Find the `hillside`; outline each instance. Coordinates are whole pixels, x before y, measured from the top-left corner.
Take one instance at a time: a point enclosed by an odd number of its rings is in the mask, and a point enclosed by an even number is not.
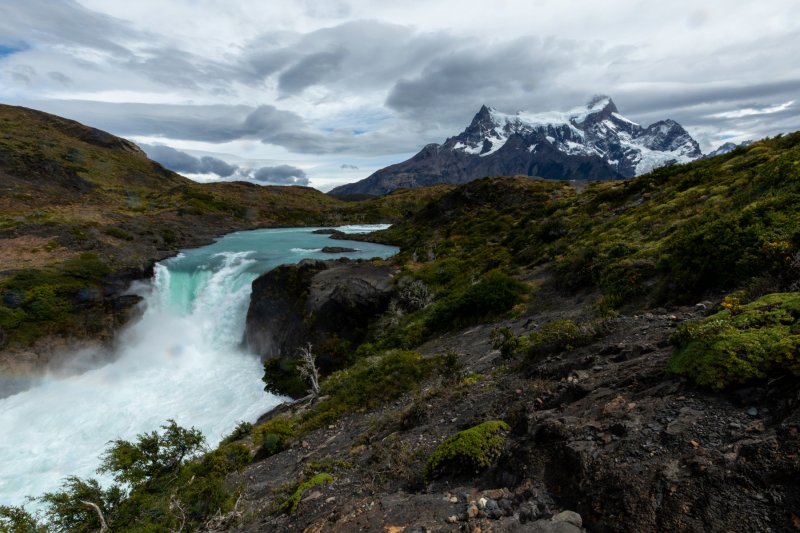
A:
[[[415,209],[421,203],[443,191],[405,191],[368,202],[343,202],[308,187],[260,186],[243,182],[200,184],[160,167],[129,141],[67,119],[29,109],[0,105],[0,306],[0,369],[14,373],[45,365],[64,343],[80,339],[108,341],[117,327],[128,319],[136,298],[122,295],[131,280],[148,277],[154,262],[174,254],[182,248],[208,243],[215,237],[231,231],[261,227],[321,225],[392,221]]]
[[[324,380],[319,401],[300,401],[232,437],[257,451],[256,459],[230,480],[244,485],[238,505],[216,528],[235,531],[324,529],[534,531],[579,531],[579,522],[590,531],[675,531],[790,530],[797,501],[796,452],[800,447],[796,400],[800,274],[800,170],[800,133],[775,138],[685,166],[665,168],[629,181],[578,184],[517,178],[486,178],[458,187],[390,229],[365,238],[401,245],[395,303],[373,326],[372,339],[353,350],[355,365]],[[559,526],[571,515],[564,510],[577,511],[581,518]]]

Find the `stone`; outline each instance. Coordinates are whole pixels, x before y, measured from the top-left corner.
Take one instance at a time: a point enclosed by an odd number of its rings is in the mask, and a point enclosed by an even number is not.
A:
[[[757,408],[755,407],[750,407],[747,411],[748,416],[755,417],[757,417],[759,413]]]
[[[304,260],[298,264],[280,266],[262,275],[253,281],[251,299],[247,314],[245,330],[245,343],[251,351],[258,354],[263,360],[280,357],[296,358],[300,347],[310,342],[315,347],[323,347],[326,341],[335,338],[352,342],[356,345],[362,341],[371,323],[387,309],[394,290],[393,279],[396,269],[390,266],[347,260],[334,260],[328,261]],[[319,367],[335,368],[338,363],[325,354],[317,354]]]
[[[321,253],[332,254],[347,253],[359,251],[357,249],[345,247],[327,246],[321,249]]]
[[[477,502],[479,509],[485,509],[487,506],[487,502],[488,502],[487,498],[483,497],[480,497]]]
[[[452,524],[454,524],[458,522],[458,517],[455,515],[451,515],[446,518],[446,522]]]
[[[477,506],[474,502],[472,502],[468,505],[467,512],[467,517],[470,519],[475,518],[478,514],[479,510]]]
[[[582,527],[582,517],[578,513],[569,510],[565,510],[553,516],[551,519],[552,522],[565,522],[573,525],[579,528]]]

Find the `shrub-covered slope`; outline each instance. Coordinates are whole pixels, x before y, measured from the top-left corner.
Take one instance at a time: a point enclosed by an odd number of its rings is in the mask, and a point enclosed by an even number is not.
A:
[[[628,302],[691,302],[710,292],[745,287],[755,291],[787,287],[797,273],[792,265],[800,249],[800,132],[736,149],[729,154],[688,164],[663,168],[634,180],[570,185],[562,182],[535,181],[525,178],[491,178],[464,185],[425,207],[409,221],[394,225],[379,238],[403,246],[403,260],[444,267],[455,261],[463,263],[454,271],[475,273],[499,267],[512,268],[552,264],[559,287],[568,290],[595,288],[603,294],[600,309],[614,309]]]

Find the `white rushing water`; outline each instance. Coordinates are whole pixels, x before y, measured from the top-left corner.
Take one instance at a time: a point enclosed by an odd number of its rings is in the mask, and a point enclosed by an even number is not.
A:
[[[311,235],[309,229],[243,231],[224,238],[214,245],[191,251],[156,265],[154,279],[142,292],[146,309],[141,319],[122,334],[113,362],[78,375],[45,377],[32,388],[0,400],[0,505],[21,505],[27,497],[58,489],[66,476],[98,477],[95,470],[109,441],[116,439],[135,440],[136,435],[157,429],[171,418],[184,427],[194,426],[201,430],[212,447],[240,421],[252,421],[282,400],[263,391],[262,366],[258,358],[240,349],[252,280],[260,273],[281,263],[294,262],[314,254],[327,236]],[[393,248],[352,242],[363,251],[358,256],[391,255]]]

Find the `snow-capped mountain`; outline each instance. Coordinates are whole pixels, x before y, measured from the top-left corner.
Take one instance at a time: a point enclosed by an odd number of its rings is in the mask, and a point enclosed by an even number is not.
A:
[[[462,183],[490,175],[526,175],[554,179],[611,179],[628,178],[645,173],[664,165],[689,162],[702,157],[698,143],[674,120],[664,120],[645,127],[627,119],[619,113],[611,98],[598,95],[585,106],[565,112],[532,113],[522,112],[508,114],[483,106],[463,132],[440,145],[432,144],[407,161],[381,169],[364,180],[336,188],[330,193],[337,195],[360,194],[384,194],[399,188],[424,186],[440,183]]]
[[[751,144],[755,141],[750,140],[744,141],[738,144],[731,142],[726,142],[721,145],[716,149],[709,153],[703,156],[707,158],[716,156],[726,154],[741,146],[743,147]]]

